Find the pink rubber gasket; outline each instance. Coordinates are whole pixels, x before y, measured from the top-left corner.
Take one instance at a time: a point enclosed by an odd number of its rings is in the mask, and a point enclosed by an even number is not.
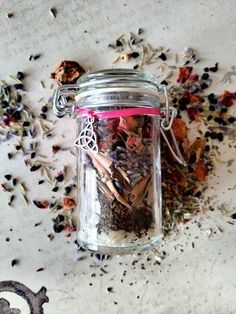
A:
[[[123,117],[127,116],[142,115],[152,115],[159,116],[161,112],[159,108],[145,108],[145,107],[122,109],[109,111],[99,112],[95,113],[94,111],[88,108],[83,108],[83,107],[75,110],[78,115],[84,115],[92,117],[97,118],[105,119]]]

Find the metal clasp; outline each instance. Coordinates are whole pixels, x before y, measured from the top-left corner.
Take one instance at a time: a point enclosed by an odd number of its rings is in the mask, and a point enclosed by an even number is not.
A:
[[[67,113],[71,113],[74,111],[75,101],[73,100],[69,100],[68,102],[68,97],[72,95],[76,95],[79,89],[79,87],[75,84],[67,85],[63,86],[63,85],[56,89],[53,96],[53,109],[55,114],[59,117],[61,117]]]
[[[184,166],[186,166],[187,165],[181,153],[172,128],[172,124],[174,119],[177,115],[177,111],[174,107],[170,107],[169,104],[168,93],[167,89],[165,85],[159,85],[158,90],[159,94],[164,94],[165,100],[165,108],[162,109],[161,128],[160,127],[161,133],[167,144],[173,156],[178,162]],[[165,133],[165,132],[169,131],[173,142],[174,149],[173,149],[171,144],[168,139]]]

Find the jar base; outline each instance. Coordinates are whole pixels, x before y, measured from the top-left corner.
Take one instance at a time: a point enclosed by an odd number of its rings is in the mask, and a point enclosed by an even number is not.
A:
[[[147,244],[136,245],[132,246],[105,246],[97,245],[94,243],[88,243],[78,239],[78,242],[83,248],[93,252],[108,255],[126,255],[144,252],[152,249],[160,245],[160,243],[162,239],[162,235],[157,236],[152,242],[148,242]]]

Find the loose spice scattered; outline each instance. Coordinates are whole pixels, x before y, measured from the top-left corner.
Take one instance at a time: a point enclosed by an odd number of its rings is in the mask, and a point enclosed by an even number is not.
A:
[[[188,162],[188,168],[179,167],[172,159],[166,146],[162,143],[163,194],[163,219],[164,233],[168,234],[176,228],[179,222],[186,222],[196,213],[200,211],[199,202],[204,190],[204,183],[207,177],[214,169],[213,155],[215,143],[223,141],[225,136],[232,131],[236,118],[229,115],[227,109],[234,104],[236,97],[236,92],[225,91],[219,95],[205,92],[212,82],[211,76],[220,68],[218,64],[204,68],[204,72],[199,74],[194,71],[194,64],[200,60],[196,53],[190,48],[185,48],[183,55],[184,61],[181,67],[169,64],[171,53],[163,47],[153,48],[143,39],[143,30],[139,29],[137,35],[130,33],[127,39],[124,35],[116,39],[114,45],[109,45],[118,55],[116,62],[135,62],[134,68],[141,68],[152,63],[158,63],[163,83],[169,86],[171,104],[178,109],[178,118],[174,120],[173,128],[181,150]],[[0,142],[9,140],[16,136],[21,139],[25,137],[31,137],[34,133],[33,126],[35,118],[26,105],[22,101],[22,90],[24,86],[22,82],[11,85],[0,81]],[[64,60],[52,74],[52,78],[62,84],[73,83],[85,72],[77,62]],[[69,211],[76,206],[75,201],[70,197],[70,201],[63,199],[64,207],[57,203],[55,205],[59,211],[55,220],[57,225],[53,227],[55,232],[66,230],[70,233],[76,229]],[[201,139],[205,136],[206,142],[200,142],[196,140],[195,144],[190,143],[188,136],[189,131],[182,115],[186,112],[190,122],[203,123],[207,128],[207,132],[198,135]],[[139,139],[128,134],[130,128],[135,128],[130,121],[126,120],[120,123],[120,132],[124,132],[127,139],[125,148],[121,144],[120,148],[131,149],[139,147]],[[176,83],[170,83],[169,78],[173,73],[164,74],[167,69],[178,70],[178,79]],[[40,208],[52,207],[46,199],[45,201],[34,201],[35,205]],[[222,79],[223,83],[230,81],[232,76],[236,75],[235,67]],[[47,121],[48,106],[43,106],[41,110],[42,118]],[[17,154],[25,152],[20,141],[15,147]],[[34,172],[43,166],[36,163],[30,166],[30,171]],[[59,173],[55,179],[59,182],[64,182],[64,173]],[[18,72],[16,78],[20,81],[24,79],[24,72]],[[60,145],[55,145],[51,148],[54,154],[60,149]],[[135,178],[129,176],[124,179],[124,186],[127,180],[135,182]],[[39,123],[44,133],[48,131],[40,119]],[[14,160],[15,152],[8,152],[8,158]],[[37,60],[41,54],[31,55],[30,60]],[[12,187],[6,187],[3,183],[1,186],[3,190],[10,191]],[[117,154],[125,153],[116,146]],[[12,176],[6,174],[5,178],[10,181]],[[28,202],[26,195],[22,194],[27,205]],[[68,185],[65,189],[65,194],[69,194]],[[49,234],[48,236],[51,241],[55,235]],[[35,152],[31,151],[31,158],[35,157]],[[39,180],[38,184],[43,184],[46,180]],[[116,180],[116,189],[120,189],[119,184]],[[101,185],[101,189],[104,194],[105,188]],[[126,206],[122,201],[120,206]],[[233,213],[231,218],[236,219]],[[66,209],[67,213],[62,212]]]

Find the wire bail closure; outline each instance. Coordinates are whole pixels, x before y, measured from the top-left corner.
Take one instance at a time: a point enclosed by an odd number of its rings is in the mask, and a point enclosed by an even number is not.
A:
[[[161,133],[169,148],[172,155],[181,165],[185,166],[187,165],[180,151],[179,147],[172,129],[172,124],[174,119],[177,115],[177,110],[173,107],[169,105],[168,93],[167,89],[165,85],[161,85],[157,87],[158,94],[163,94],[165,99],[165,108],[161,108],[161,125],[160,127]],[[71,113],[75,112],[76,107],[76,103],[80,98],[77,94],[79,90],[78,85],[74,84],[69,85],[63,85],[56,89],[54,93],[53,100],[53,109],[55,114],[59,117],[61,117],[67,113]],[[100,93],[105,92],[109,90],[118,91],[132,91],[132,89],[122,88],[103,88],[96,91]],[[169,131],[173,142],[174,150],[166,134]],[[68,100],[69,96],[73,96],[77,96],[76,99]],[[154,95],[157,96],[157,92],[149,92]],[[141,92],[143,90],[138,90]],[[89,93],[88,91],[84,93]]]
[[[164,94],[165,100],[165,107],[162,111],[161,125],[160,129],[163,137],[166,142],[169,149],[174,158],[183,166],[187,166],[187,164],[183,156],[180,151],[176,138],[172,129],[173,120],[177,115],[177,111],[175,107],[169,106],[168,92],[166,86],[161,84],[158,88],[159,95],[160,94]],[[169,131],[173,142],[174,150],[172,147],[165,133],[165,132]]]

